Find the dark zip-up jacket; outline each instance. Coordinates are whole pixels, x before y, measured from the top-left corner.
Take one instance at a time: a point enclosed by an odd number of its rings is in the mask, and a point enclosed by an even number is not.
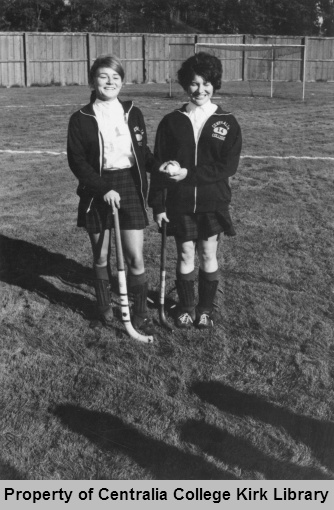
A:
[[[68,161],[70,168],[79,181],[77,193],[81,199],[81,208],[87,206],[87,210],[94,196],[102,197],[113,188],[106,183],[101,174],[103,158],[103,139],[99,130],[93,107],[93,103],[89,103],[71,116],[68,129],[67,152]],[[147,134],[143,116],[140,110],[133,105],[132,101],[120,101],[129,127],[138,175],[138,182],[140,186],[140,195],[144,208],[147,209],[147,202],[148,182],[146,172],[153,172],[160,167],[147,145]]]
[[[176,183],[169,183],[162,173],[152,175],[149,197],[149,203],[155,214],[167,211],[167,215],[187,214],[197,212],[226,211],[231,200],[231,191],[228,179],[236,173],[239,161],[242,144],[241,128],[233,115],[224,111],[218,106],[216,111],[206,121],[196,142],[191,121],[186,113],[186,103],[183,107],[166,115],[159,125],[155,143],[155,156],[161,161],[176,160],[184,168],[188,170],[186,178]],[[166,204],[164,204],[163,188],[167,188],[167,195]]]

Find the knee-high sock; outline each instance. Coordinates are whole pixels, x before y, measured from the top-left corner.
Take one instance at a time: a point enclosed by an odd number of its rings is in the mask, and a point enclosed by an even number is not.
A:
[[[106,311],[110,306],[110,299],[109,278],[107,268],[107,266],[100,266],[94,265],[95,280],[94,283],[98,307],[101,312]]]
[[[179,299],[180,307],[180,312],[185,312],[192,313],[195,307],[195,294],[194,289],[195,273],[194,269],[191,273],[184,274],[177,272],[176,277],[176,287]]]
[[[217,270],[213,272],[208,273],[203,271],[199,268],[198,290],[199,298],[199,302],[197,306],[197,309],[200,314],[205,313],[211,314],[213,310],[213,305],[214,299],[216,295],[217,290],[219,281],[219,271]]]
[[[147,317],[147,302],[148,286],[147,277],[145,272],[138,275],[134,275],[128,272],[128,290],[134,302],[134,306],[133,310],[134,314],[140,317],[145,318]]]

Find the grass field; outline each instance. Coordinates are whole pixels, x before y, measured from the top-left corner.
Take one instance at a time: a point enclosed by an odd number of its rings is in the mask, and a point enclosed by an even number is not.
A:
[[[237,175],[232,179],[233,201],[231,210],[238,237],[222,240],[219,250],[221,280],[216,304],[217,318],[215,330],[168,333],[157,324],[158,333],[152,346],[128,338],[117,316],[114,329],[89,329],[89,323],[94,315],[91,257],[87,234],[75,226],[77,203],[75,179],[68,168],[65,154],[67,125],[70,114],[86,103],[90,91],[85,87],[0,89],[0,104],[2,112],[0,152],[1,182],[0,278],[1,282],[0,383],[0,479],[94,479],[197,479],[238,480],[255,479],[334,480],[334,160],[297,158],[305,156],[334,158],[333,126],[334,96],[332,84],[308,84],[304,103],[287,88],[275,99],[254,94],[246,84],[225,84],[216,101],[225,109],[233,111],[242,128],[244,141],[243,155]],[[151,147],[159,120],[186,99],[179,91],[169,100],[166,85],[131,85],[124,87],[123,98],[132,97],[145,115]],[[151,216],[145,243],[145,260],[150,283],[151,317],[158,322],[157,299],[159,286],[160,238]],[[176,299],[174,280],[176,253],[171,238],[167,248],[167,303],[169,316]],[[115,311],[119,310],[115,268],[113,285]],[[296,159],[272,159],[295,155]],[[256,160],[246,156],[265,156]]]

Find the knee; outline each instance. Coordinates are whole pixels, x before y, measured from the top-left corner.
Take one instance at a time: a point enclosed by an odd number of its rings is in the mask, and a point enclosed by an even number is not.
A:
[[[190,265],[194,264],[195,256],[195,250],[193,246],[183,246],[181,250],[180,249],[179,258],[180,262],[181,262],[189,266]]]
[[[94,257],[94,263],[100,266],[106,266],[108,262],[108,250],[101,250],[99,254]]]
[[[144,270],[144,265],[143,254],[140,252],[136,253],[134,253],[130,254],[127,258],[127,262],[129,269],[136,273],[145,271]]]
[[[200,255],[200,262],[204,265],[206,265],[216,261],[217,257],[216,256],[216,252],[214,251],[208,251],[204,250]]]

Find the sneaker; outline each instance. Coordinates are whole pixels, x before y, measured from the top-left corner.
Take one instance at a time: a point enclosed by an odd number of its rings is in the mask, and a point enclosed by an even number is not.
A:
[[[205,313],[201,313],[197,321],[197,327],[200,329],[205,329],[212,328],[213,326],[213,321],[209,314]]]
[[[144,318],[134,315],[133,318],[133,327],[137,330],[138,330],[144,334],[150,336],[154,335],[156,333],[153,322],[150,318]]]
[[[113,311],[112,306],[107,306],[109,307],[98,307],[98,318],[102,323],[103,325],[107,326],[111,326],[113,323]]]
[[[189,328],[193,325],[193,320],[191,316],[188,312],[184,312],[176,318],[176,326],[179,328],[184,328],[182,329]]]

